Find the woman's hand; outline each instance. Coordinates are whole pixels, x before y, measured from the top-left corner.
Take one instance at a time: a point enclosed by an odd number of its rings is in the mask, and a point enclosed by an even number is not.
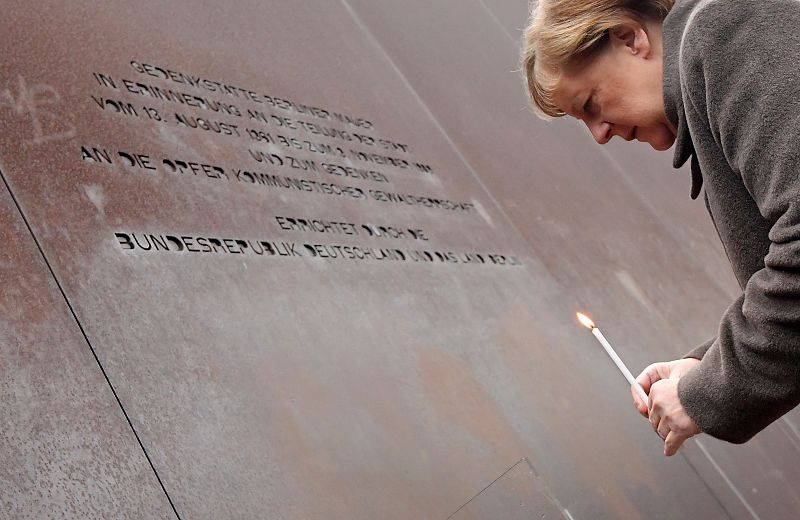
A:
[[[700,362],[698,359],[690,358],[666,362],[654,363],[645,368],[636,379],[643,389],[649,396],[653,384],[663,379],[680,378]],[[647,418],[649,414],[648,406],[642,401],[633,387],[631,387],[631,391],[636,408],[642,416]]]
[[[637,377],[637,381],[649,396],[649,409],[637,394],[633,388],[631,389],[635,405],[639,412],[650,420],[651,424],[660,437],[665,440],[665,455],[670,456],[675,454],[685,440],[701,432],[679,401],[677,388],[679,379],[698,364],[699,360],[692,358],[687,358],[668,362],[656,363],[649,366]]]
[[[687,413],[680,402],[678,395],[678,384],[679,378],[672,378],[659,380],[650,387],[649,398],[650,402],[649,421],[660,437],[665,440],[664,453],[668,457],[674,455],[682,445],[684,441],[700,432],[698,427]]]

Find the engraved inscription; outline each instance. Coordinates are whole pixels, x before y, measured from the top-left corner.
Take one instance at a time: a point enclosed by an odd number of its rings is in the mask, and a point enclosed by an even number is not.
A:
[[[518,256],[492,251],[463,251],[444,245],[422,225],[407,224],[409,214],[422,216],[427,211],[460,216],[465,226],[480,225],[474,201],[457,200],[444,193],[424,193],[442,184],[424,181],[436,177],[436,167],[416,155],[414,146],[404,140],[382,135],[373,120],[267,93],[258,89],[189,73],[170,67],[131,60],[128,77],[93,72],[98,91],[89,94],[89,106],[120,123],[146,125],[216,139],[214,147],[238,148],[249,165],[230,163],[230,153],[224,161],[179,149],[164,155],[146,150],[115,149],[98,142],[79,145],[80,158],[91,167],[82,174],[141,175],[171,183],[200,182],[209,189],[220,186],[268,194],[293,193],[299,215],[272,215],[273,231],[283,236],[273,239],[208,236],[202,233],[155,232],[123,229],[113,234],[117,248],[129,254],[221,255],[296,259],[302,261],[377,261],[396,264],[429,264],[516,267],[523,265]],[[0,102],[31,118],[35,140],[63,138],[75,131],[47,133],[41,121],[60,122],[48,109],[59,99],[57,91],[42,84],[29,89],[21,77],[18,94],[0,90]],[[306,216],[302,197],[308,195],[332,196],[348,208],[353,204],[387,208],[386,218],[358,222],[329,216]],[[393,222],[392,207],[407,223]],[[357,243],[341,243],[338,239],[353,240]],[[330,244],[313,238],[335,240]]]

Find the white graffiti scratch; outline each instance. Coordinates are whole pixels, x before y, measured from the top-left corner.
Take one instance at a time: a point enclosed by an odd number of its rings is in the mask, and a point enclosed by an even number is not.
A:
[[[55,88],[46,84],[36,84],[29,87],[24,77],[18,74],[18,89],[16,97],[10,87],[0,91],[0,108],[10,108],[16,115],[29,118],[32,129],[32,138],[26,140],[25,144],[37,145],[52,141],[70,139],[76,135],[76,130],[73,124],[53,112],[53,108],[61,102],[61,96]]]

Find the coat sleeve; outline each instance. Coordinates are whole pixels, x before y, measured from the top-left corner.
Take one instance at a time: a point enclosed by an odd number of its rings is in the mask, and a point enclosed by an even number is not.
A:
[[[734,2],[709,2],[686,30],[681,62],[682,82],[692,110],[707,117],[711,145],[716,146],[747,189],[765,220],[771,224],[769,249],[762,268],[751,276],[741,296],[730,306],[722,317],[717,337],[710,345],[700,363],[680,380],[678,390],[681,403],[700,428],[711,436],[741,444],[800,403],[800,39],[796,35],[800,22],[800,3],[793,0],[745,0]]]
[[[683,359],[690,358],[694,358],[700,360],[704,357],[705,353],[709,350],[716,340],[716,338],[711,338],[702,344],[696,347],[683,356]]]

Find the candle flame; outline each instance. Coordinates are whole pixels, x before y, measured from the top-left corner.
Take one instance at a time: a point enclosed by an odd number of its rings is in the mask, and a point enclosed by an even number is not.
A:
[[[589,317],[579,312],[576,314],[581,324],[590,329],[592,329],[596,328],[594,323]]]

